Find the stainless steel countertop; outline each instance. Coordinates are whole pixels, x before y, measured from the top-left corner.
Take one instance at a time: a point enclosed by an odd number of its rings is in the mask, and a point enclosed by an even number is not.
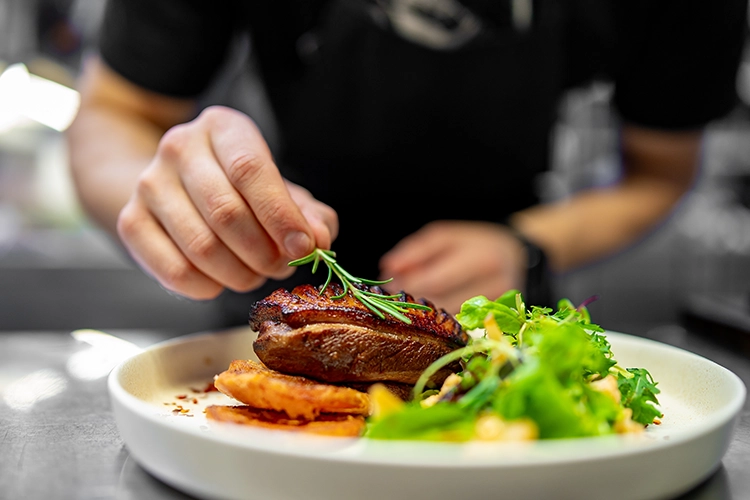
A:
[[[105,378],[114,360],[104,363],[86,357],[87,345],[74,339],[68,331],[0,331],[0,499],[26,499],[184,499],[191,498],[155,479],[134,462],[120,438],[110,407]],[[750,402],[746,401],[732,442],[719,469],[705,482],[680,499],[750,499]],[[750,387],[750,358],[745,354],[676,325],[662,325],[643,330],[628,332],[668,343],[699,354],[732,370]],[[117,330],[110,333],[143,347],[174,336],[167,331],[135,330]]]

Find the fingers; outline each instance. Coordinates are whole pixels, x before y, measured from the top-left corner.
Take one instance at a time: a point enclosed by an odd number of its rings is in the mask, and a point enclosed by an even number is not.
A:
[[[494,274],[495,269],[480,260],[476,259],[468,266],[466,259],[462,258],[460,250],[452,247],[446,247],[443,251],[431,259],[418,266],[413,266],[400,273],[393,273],[393,281],[389,283],[390,287],[398,287],[412,294],[428,294],[432,297],[445,294],[453,290],[465,288],[467,284],[478,281],[482,277],[490,273]]]
[[[260,273],[245,265],[227,246],[204,220],[186,191],[181,188],[180,179],[161,176],[158,189],[148,188],[154,183],[142,180],[139,186],[141,197],[151,209],[151,213],[187,260],[201,272],[211,279],[235,291],[248,291],[261,285],[265,280]]]
[[[309,191],[297,185],[287,181],[287,185],[290,195],[301,211],[303,215],[312,229],[317,247],[326,249],[330,249],[331,245],[338,235],[339,227],[337,214],[333,208],[315,199]]]
[[[479,295],[483,295],[491,299],[491,300],[498,297],[513,287],[503,280],[499,280],[494,276],[490,277],[486,277],[470,283],[466,282],[463,286],[447,290],[442,293],[430,293],[429,298],[436,306],[444,309],[451,314],[457,314],[460,310],[463,303],[470,298]]]
[[[271,238],[254,214],[247,202],[227,178],[222,168],[218,165],[210,145],[207,141],[180,159],[180,180],[184,188],[182,195],[175,195],[154,205],[159,207],[159,218],[171,221],[168,231],[182,242],[181,247],[186,250],[185,245],[196,240],[195,246],[205,246],[206,259],[210,260],[213,267],[219,266],[219,259],[225,259],[229,268],[246,267],[257,275],[279,279],[290,276],[294,270],[287,265],[289,259]],[[243,278],[241,274],[236,277]]]
[[[286,181],[282,178],[260,133],[250,119],[238,112],[224,108],[210,108],[193,122],[172,128],[162,137],[156,156],[139,178],[134,196],[121,211],[118,231],[125,245],[139,264],[166,288],[196,299],[214,298],[224,288],[245,291],[257,288],[268,278],[285,279],[295,271],[287,264],[292,259],[306,255],[316,246],[329,248],[338,231],[338,220],[335,211],[317,200],[306,190]]]
[[[494,224],[462,221],[444,221],[430,224],[401,243],[382,260],[389,266],[384,266],[382,278],[393,277],[393,281],[386,286],[388,290],[394,292],[403,290],[415,296],[427,298],[450,312],[457,312],[463,302],[476,295],[484,295],[493,299],[512,288],[520,288],[523,280],[522,267],[523,258],[521,245],[500,226]]]
[[[275,244],[285,261],[305,256],[313,250],[316,244],[314,232],[299,207],[292,199],[285,183],[262,136],[250,119],[240,113],[224,110],[220,110],[206,116],[206,122],[209,126],[209,137],[212,149],[228,180],[246,202],[259,224]],[[272,260],[281,261],[277,256],[266,256]]]
[[[448,225],[440,223],[433,223],[427,225],[416,233],[410,235],[402,240],[392,249],[383,256],[379,263],[382,274],[381,278],[396,277],[426,266],[432,261],[439,258],[454,242],[455,238]]]
[[[142,206],[133,200],[121,210],[118,220],[117,230],[126,248],[141,267],[167,289],[198,300],[215,298],[221,293],[223,286],[205,275],[189,262],[150,213]]]

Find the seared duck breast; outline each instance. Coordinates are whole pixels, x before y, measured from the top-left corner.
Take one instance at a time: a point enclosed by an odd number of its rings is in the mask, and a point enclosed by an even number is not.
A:
[[[417,300],[405,293],[401,300],[430,306],[430,310],[410,309],[404,314],[411,320],[410,324],[390,316],[381,319],[349,293],[340,299],[332,299],[344,290],[336,283],[329,285],[322,293],[314,285],[301,285],[291,290],[279,289],[254,304],[250,311],[249,324],[258,334],[254,349],[258,357],[267,367],[283,373],[300,375],[330,383],[358,385],[362,383],[385,382],[413,385],[432,362],[451,351],[466,345],[468,337],[454,317],[443,310],[437,310],[432,303],[423,299]],[[430,380],[438,385],[451,373],[459,371],[461,367],[451,365],[440,371]],[[371,292],[385,294],[379,287],[368,287]]]

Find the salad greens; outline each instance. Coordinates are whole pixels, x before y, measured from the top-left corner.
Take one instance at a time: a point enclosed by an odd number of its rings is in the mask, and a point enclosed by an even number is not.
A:
[[[640,431],[660,418],[657,383],[645,368],[623,368],[617,362],[601,327],[592,323],[585,304],[576,307],[567,299],[560,300],[556,310],[535,306],[527,308],[518,290],[511,290],[494,301],[480,295],[465,302],[456,318],[470,335],[469,343],[437,360],[426,369],[414,387],[413,401],[403,403],[382,388],[371,391],[373,410],[365,435],[374,439],[396,439],[464,441],[474,439],[507,440],[581,437]],[[429,387],[429,380],[441,368],[459,359],[463,370],[448,377],[441,387]]]

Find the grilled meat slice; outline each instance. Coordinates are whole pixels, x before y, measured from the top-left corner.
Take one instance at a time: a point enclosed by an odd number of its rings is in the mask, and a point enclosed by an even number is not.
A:
[[[465,345],[468,337],[456,320],[444,311],[438,311],[427,301],[419,301],[431,307],[430,311],[410,310],[406,313],[413,323],[408,324],[391,317],[379,318],[351,295],[338,299],[331,299],[342,291],[339,286],[330,286],[322,295],[313,285],[301,285],[290,291],[280,289],[255,304],[251,312],[250,325],[259,332],[254,347],[256,354],[266,366],[280,372],[305,376],[322,381],[347,385],[353,383],[392,382],[414,385],[426,367],[443,355]],[[456,362],[440,371],[431,380],[438,384],[451,373],[460,370],[460,366]],[[412,296],[404,295],[404,301],[415,302]],[[377,287],[370,289],[382,293]]]
[[[468,336],[454,317],[445,311],[436,309],[433,304],[424,299],[416,300],[410,294],[403,294],[402,302],[420,303],[429,306],[430,310],[409,309],[405,314],[411,321],[410,325],[388,315],[383,319],[378,317],[363,304],[349,293],[340,299],[331,299],[343,293],[342,286],[332,282],[321,294],[318,288],[309,284],[297,286],[291,291],[282,288],[278,289],[265,298],[258,301],[252,306],[249,317],[249,324],[256,331],[260,332],[262,322],[269,321],[284,323],[293,328],[319,323],[340,323],[371,328],[383,332],[398,334],[424,334],[439,338],[453,349],[465,346],[468,340]],[[372,293],[385,293],[378,287],[374,286],[368,288]]]
[[[268,321],[262,323],[258,337],[254,344],[255,353],[267,366],[279,372],[304,376],[332,383],[391,381],[413,385],[427,366],[440,357],[454,349],[438,339],[424,334],[396,334],[380,331],[372,328],[342,323],[319,323],[293,328],[283,323]],[[437,373],[434,380],[438,383],[450,374],[458,370],[459,366],[449,366]]]

